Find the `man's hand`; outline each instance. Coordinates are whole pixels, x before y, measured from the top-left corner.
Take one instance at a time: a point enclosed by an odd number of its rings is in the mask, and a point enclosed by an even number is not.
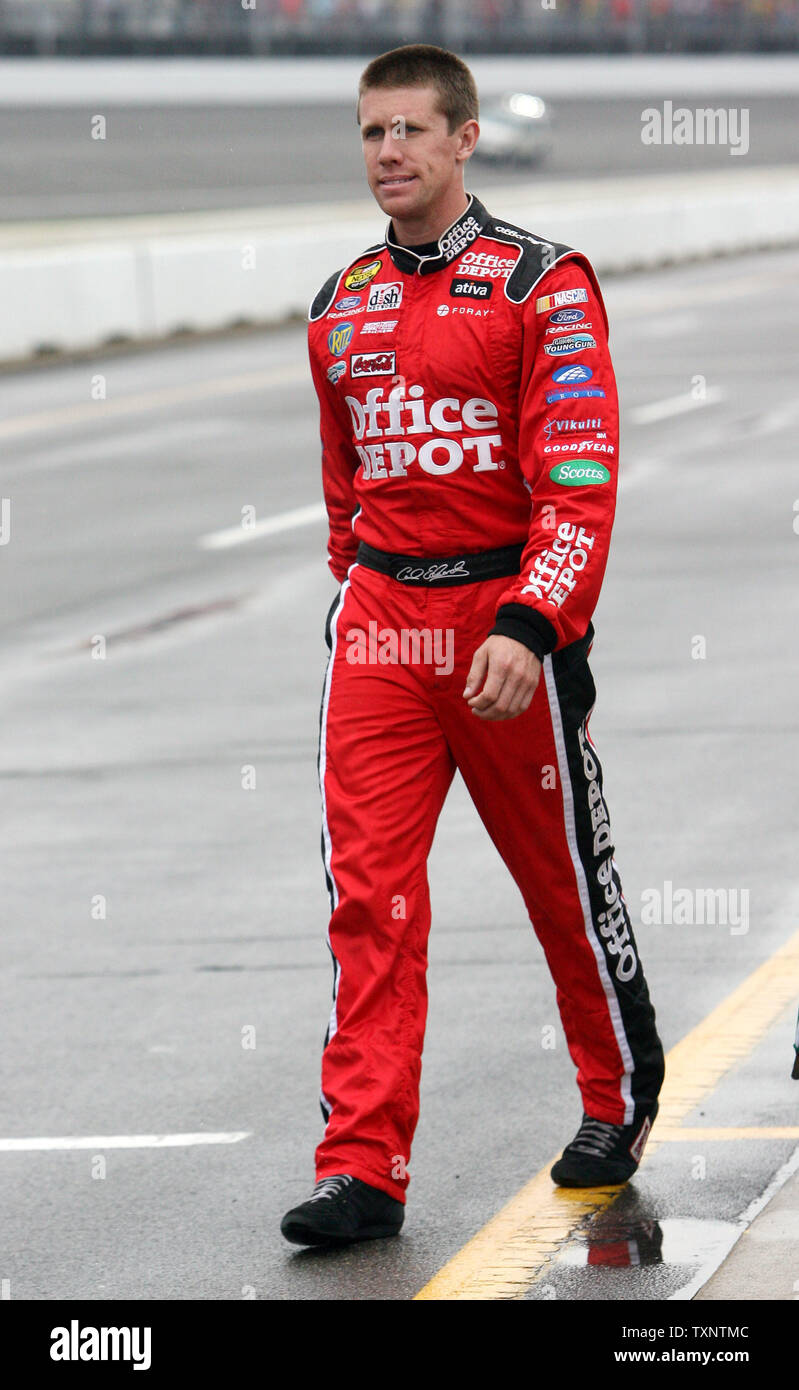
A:
[[[542,664],[526,646],[510,638],[493,634],[475,651],[463,694],[472,710],[479,717],[486,720],[502,720],[514,718],[527,709],[538,685]]]

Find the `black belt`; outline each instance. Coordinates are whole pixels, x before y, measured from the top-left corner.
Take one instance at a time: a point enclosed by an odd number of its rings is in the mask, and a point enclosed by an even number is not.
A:
[[[357,553],[357,561],[366,567],[388,575],[401,583],[417,586],[446,587],[519,574],[523,548],[521,544],[494,550],[448,557],[400,555],[380,551],[360,541]]]

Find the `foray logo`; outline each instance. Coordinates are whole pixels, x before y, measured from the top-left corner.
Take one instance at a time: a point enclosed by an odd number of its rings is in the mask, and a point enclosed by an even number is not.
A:
[[[641,922],[645,925],[718,925],[729,926],[731,935],[745,935],[749,929],[749,889],[673,889],[672,881],[666,880],[663,885],[663,893],[658,889],[647,889],[642,892]]]
[[[148,1370],[151,1365],[151,1327],[80,1327],[78,1319],[72,1319],[68,1328],[62,1325],[52,1328],[50,1358],[55,1361],[133,1361],[133,1370]]]
[[[641,138],[643,144],[671,145],[730,145],[730,155],[746,155],[749,149],[749,111],[745,108],[714,109],[708,108],[689,109],[681,107],[674,111],[673,102],[665,100],[661,111],[656,108],[647,108],[641,114],[642,127]]]
[[[437,676],[451,674],[454,666],[454,629],[403,629],[378,628],[378,622],[371,620],[367,632],[360,628],[349,628],[346,634],[347,647],[346,658],[349,664],[392,665],[433,665]]]

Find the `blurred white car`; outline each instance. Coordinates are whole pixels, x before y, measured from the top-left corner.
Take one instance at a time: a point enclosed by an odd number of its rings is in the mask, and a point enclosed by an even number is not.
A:
[[[494,162],[538,163],[549,154],[552,144],[551,113],[542,98],[526,93],[515,92],[481,104],[480,119],[480,136],[473,157]]]

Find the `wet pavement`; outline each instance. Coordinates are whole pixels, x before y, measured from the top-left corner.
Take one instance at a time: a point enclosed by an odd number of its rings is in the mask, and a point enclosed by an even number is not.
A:
[[[4,1268],[12,1299],[411,1300],[541,1171],[526,1217],[556,1207],[530,1274],[491,1298],[669,1300],[737,1270],[753,1240],[732,1240],[799,1143],[799,1084],[789,1078],[799,984],[741,1049],[746,1010],[721,1039],[705,1024],[702,1061],[683,1045],[798,929],[795,883],[795,655],[786,635],[797,629],[796,396],[790,344],[799,312],[795,252],[613,279],[606,287],[626,426],[620,504],[592,660],[600,697],[591,723],[602,751],[626,894],[637,923],[644,898],[668,882],[752,893],[747,927],[642,923],[637,933],[666,1049],[683,1051],[680,1113],[659,1117],[639,1178],[583,1221],[575,1203],[553,1198],[548,1165],[579,1124],[579,1100],[547,970],[518,897],[460,784],[452,788],[431,858],[430,1010],[408,1212],[401,1238],[331,1256],[294,1252],[279,1235],[280,1216],[311,1190],[313,1149],[319,1138],[318,1057],[331,997],[315,759],[325,614],[333,595],[321,523],[214,551],[202,539],[237,523],[245,504],[270,519],[319,500],[318,430],[301,328],[6,374],[2,489],[13,505],[0,631],[6,882],[2,1002],[5,1072],[0,1097],[0,1138],[75,1137],[91,1149],[2,1152]],[[245,1132],[239,1143],[106,1149],[103,1137]],[[667,414],[699,375],[723,391],[695,411]],[[779,1225],[793,1189],[785,1187],[752,1225],[751,1236]],[[748,1299],[768,1272],[733,1274]],[[90,394],[97,371],[107,379],[109,411]],[[706,636],[707,659],[692,658],[694,634]],[[106,659],[93,660],[97,634],[108,637]]]
[[[527,1299],[659,1300],[796,1298],[799,1290],[799,1178],[795,1170],[757,1216],[753,1210],[780,1170],[799,1158],[799,1084],[789,1078],[792,1054],[785,1041],[791,1037],[794,1008],[787,1008],[747,1059],[723,1078],[713,1093],[685,1119],[685,1139],[670,1137],[646,1155],[636,1179],[621,1190],[619,1197],[580,1228],[528,1291]],[[738,1132],[745,1126],[747,1134],[796,1127],[796,1137],[742,1137]],[[652,1145],[658,1140],[660,1125],[655,1122]]]

